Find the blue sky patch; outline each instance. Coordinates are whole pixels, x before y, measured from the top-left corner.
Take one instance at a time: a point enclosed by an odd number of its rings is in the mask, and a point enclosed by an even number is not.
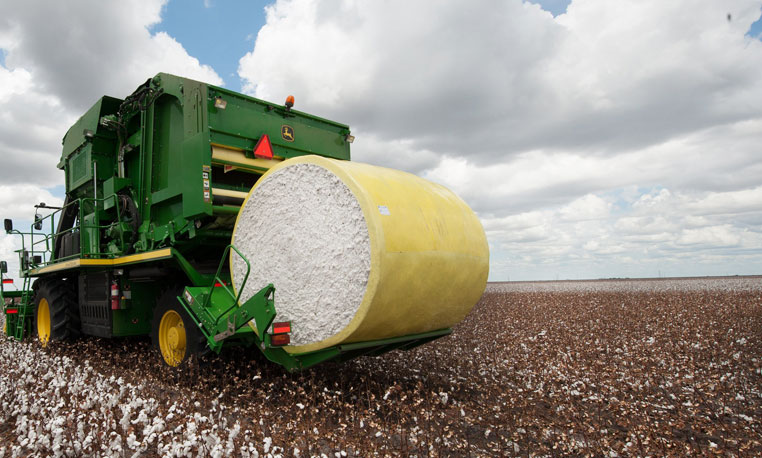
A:
[[[751,24],[749,31],[747,33],[748,36],[762,40],[762,16],[755,21],[755,22]]]
[[[554,17],[565,13],[569,4],[571,3],[571,0],[536,0],[532,2],[538,4],[543,8],[543,9],[551,13]]]
[[[189,55],[198,58],[201,64],[210,65],[225,82],[225,87],[240,92],[242,85],[237,73],[239,59],[253,49],[257,33],[265,22],[264,7],[274,1],[214,0],[181,1],[172,0],[165,6],[162,16],[162,22],[156,25],[152,32],[165,31],[183,45]]]

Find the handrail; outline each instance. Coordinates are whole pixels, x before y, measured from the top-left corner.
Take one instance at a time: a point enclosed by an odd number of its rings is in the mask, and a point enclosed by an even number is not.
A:
[[[31,239],[30,243],[31,257],[37,252],[41,254],[43,258],[43,266],[53,261],[55,256],[56,246],[56,239],[55,216],[64,211],[73,205],[79,203],[79,199],[63,206],[37,220],[31,225],[31,229],[29,234]],[[46,219],[50,220],[50,233],[35,233],[35,225],[39,223],[41,226]],[[45,242],[45,250],[35,250],[35,246]],[[42,239],[35,241],[34,238],[35,235],[41,235]],[[74,230],[74,227],[61,232],[63,233]],[[49,258],[46,262],[46,254]],[[52,238],[52,244],[50,243]]]
[[[89,229],[106,230],[121,224],[121,212],[117,193],[102,198],[88,197],[76,199],[33,222],[28,233],[15,230],[11,232],[21,236],[21,249],[16,251],[19,255],[23,270],[27,270],[31,267],[27,261],[33,260],[35,255],[41,256],[41,263],[35,263],[35,267],[44,266],[83,256],[98,258],[116,255],[113,253],[97,251],[93,252],[85,252],[85,231]],[[85,206],[91,205],[96,214],[95,221],[99,220],[98,213],[108,200],[113,200],[117,215],[116,219],[105,224],[84,224]],[[56,257],[56,238],[61,235],[74,232],[79,230],[80,253],[60,257]],[[78,212],[76,223],[70,228],[57,232],[55,224],[57,217],[72,206],[77,206]],[[35,230],[35,225],[44,225],[47,219],[50,223],[50,232],[40,229]],[[124,234],[121,230],[119,234],[120,245],[124,246],[125,241]],[[26,236],[29,236],[29,252],[27,252]]]
[[[239,300],[249,276],[251,268],[250,263],[246,257],[233,245],[229,244],[225,249],[213,281],[212,288],[205,299],[203,306],[206,308],[211,300],[212,293],[216,284],[219,283],[229,295],[235,299],[233,303],[230,307],[217,317],[215,321],[215,326],[219,323],[220,319],[225,316],[234,308],[238,306]],[[236,252],[241,259],[243,259],[247,266],[247,270],[242,283],[239,287],[238,295],[234,294],[222,280],[220,276],[223,267],[227,258],[228,253],[231,248]]]

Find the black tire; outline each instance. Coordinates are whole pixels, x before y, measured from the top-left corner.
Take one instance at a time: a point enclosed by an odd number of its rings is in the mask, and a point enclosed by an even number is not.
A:
[[[81,333],[81,325],[79,314],[75,281],[66,281],[62,279],[41,279],[34,283],[34,320],[32,325],[33,333],[44,345],[49,341],[58,341],[78,337]],[[41,336],[40,305],[44,301],[48,308],[49,334],[45,337]]]
[[[167,366],[172,367],[186,366],[193,359],[202,362],[206,361],[210,351],[205,337],[177,299],[182,293],[183,287],[170,287],[160,294],[153,315],[151,336],[153,345],[162,362]],[[166,341],[163,349],[160,337],[162,320],[166,315],[169,319],[173,318],[172,312],[179,315],[185,335],[185,349],[181,357],[176,353],[168,352]]]

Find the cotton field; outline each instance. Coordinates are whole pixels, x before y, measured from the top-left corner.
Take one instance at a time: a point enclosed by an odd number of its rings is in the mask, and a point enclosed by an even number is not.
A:
[[[604,456],[714,454],[728,456],[762,455],[762,277],[490,284],[478,305],[452,335],[409,352],[393,352],[383,356],[321,366],[293,375],[265,361],[255,349],[230,349],[210,364],[173,371],[161,366],[147,339],[106,340],[90,338],[43,348],[31,341],[20,343],[0,337],[0,456],[284,456],[530,456],[577,455]]]

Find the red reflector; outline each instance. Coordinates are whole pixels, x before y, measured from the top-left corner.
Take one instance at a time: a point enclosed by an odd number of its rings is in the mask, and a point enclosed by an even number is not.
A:
[[[4,284],[13,284],[13,279],[3,279],[2,282]]]
[[[6,314],[16,314],[18,313],[18,309],[7,309],[6,312]]]
[[[217,287],[222,287],[224,284],[225,283],[215,282],[214,286]]]
[[[273,159],[273,152],[271,144],[269,138],[267,134],[263,134],[258,141],[254,149],[254,156],[260,158]]]
[[[291,323],[289,322],[280,322],[276,323],[273,323],[272,328],[272,332],[273,334],[277,334],[290,333],[291,331]]]
[[[290,335],[288,334],[277,334],[271,336],[271,345],[274,346],[281,346],[288,345],[290,342]]]

